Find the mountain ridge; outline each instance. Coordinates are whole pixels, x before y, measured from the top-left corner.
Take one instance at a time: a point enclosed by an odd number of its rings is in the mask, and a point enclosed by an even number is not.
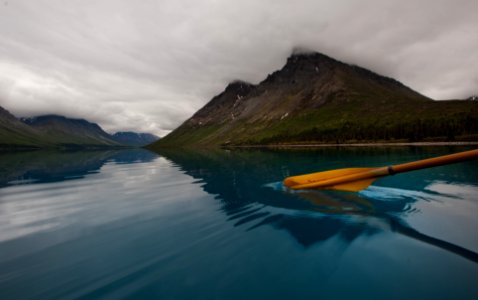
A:
[[[42,115],[33,117],[23,118],[17,118],[6,109],[0,107],[0,150],[30,149],[51,148],[74,149],[118,148],[143,146],[154,141],[153,136],[145,133],[140,133],[128,132],[131,134],[137,134],[137,140],[124,143],[116,139],[114,134],[111,135],[103,130],[98,124],[79,118],[71,118],[64,116],[53,114]]]
[[[86,145],[109,146],[121,146],[116,141],[112,140],[110,135],[104,131],[98,124],[90,122],[84,119],[70,118],[59,115],[50,114],[27,118],[22,118],[21,121],[37,130],[43,134],[60,141],[62,145]]]
[[[281,69],[271,73],[256,86],[240,80],[232,82],[226,88],[175,130],[159,141],[149,146],[152,149],[160,147],[214,146],[229,145],[248,145],[278,143],[338,143],[347,141],[406,140],[415,141],[427,138],[440,138],[451,139],[461,135],[478,134],[478,129],[471,122],[477,118],[476,107],[467,102],[435,101],[411,89],[393,78],[383,76],[361,67],[341,62],[326,55],[315,52],[291,55]],[[451,124],[462,119],[466,124],[463,128]],[[451,119],[442,120],[445,114]],[[408,129],[409,125],[420,129]]]

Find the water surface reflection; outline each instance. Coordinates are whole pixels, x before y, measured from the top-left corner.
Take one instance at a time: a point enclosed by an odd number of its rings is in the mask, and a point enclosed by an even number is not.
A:
[[[72,179],[83,178],[88,174],[98,173],[103,165],[108,162],[120,164],[136,163],[141,162],[150,162],[157,158],[157,155],[151,152],[139,149],[129,149],[131,150],[91,151],[42,151],[20,152],[15,153],[9,152],[0,152],[0,187],[25,183],[41,183],[61,181]]]
[[[462,197],[475,198],[478,193],[477,178],[476,172],[469,176],[472,166],[454,165],[433,169],[424,170],[382,180],[382,184],[394,186],[393,188],[375,185],[359,193],[328,191],[292,191],[283,187],[281,180],[287,176],[311,172],[311,165],[316,167],[316,171],[340,168],[337,162],[348,164],[347,167],[367,166],[371,161],[378,166],[403,162],[461,150],[454,148],[449,149],[443,148],[339,148],[335,149],[320,149],[305,151],[280,151],[266,150],[246,151],[242,150],[194,151],[161,151],[161,155],[171,160],[187,174],[202,181],[204,190],[211,194],[215,194],[222,204],[222,210],[229,216],[228,220],[234,222],[234,226],[246,226],[248,231],[267,225],[286,231],[300,244],[306,248],[338,236],[344,242],[341,247],[345,247],[359,237],[369,237],[387,231],[403,235],[461,256],[474,262],[478,262],[478,253],[457,245],[423,234],[409,226],[405,220],[408,215],[417,212],[414,203],[418,201],[446,201],[460,199],[460,194],[453,188],[457,186],[466,186],[468,190]],[[270,209],[271,207],[285,209],[285,212]],[[441,192],[437,189],[441,184]],[[340,159],[347,156],[345,161]]]
[[[370,188],[358,194],[323,191],[287,191],[280,183],[285,176],[343,167],[383,165],[408,161],[462,150],[450,148],[355,148],[302,151],[163,151],[157,154],[142,150],[75,152],[34,152],[0,155],[0,299],[268,299],[314,298],[339,299],[361,298],[366,299],[476,299],[478,292],[476,284],[478,240],[476,232],[478,204],[478,162],[448,166],[381,179]]]

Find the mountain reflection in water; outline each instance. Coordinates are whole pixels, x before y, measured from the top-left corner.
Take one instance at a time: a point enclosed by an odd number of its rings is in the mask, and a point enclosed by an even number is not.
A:
[[[291,166],[287,159],[293,159],[294,152],[277,152],[269,150],[249,151],[191,151],[173,152],[165,150],[160,153],[175,163],[187,174],[204,182],[203,189],[210,194],[218,194],[217,198],[223,203],[223,211],[230,216],[228,220],[234,222],[234,226],[250,225],[246,230],[252,230],[264,225],[270,225],[278,229],[285,230],[303,246],[308,247],[337,236],[344,242],[341,246],[345,247],[359,237],[372,235],[387,231],[395,232],[461,256],[478,263],[478,254],[465,248],[422,234],[409,226],[399,217],[414,212],[413,203],[417,201],[435,201],[444,197],[453,199],[453,196],[427,192],[419,192],[411,190],[371,186],[360,193],[309,190],[293,191],[283,186],[281,181],[260,185],[264,181],[263,174],[282,179],[293,174],[300,174],[312,171],[291,171],[283,166]],[[420,181],[416,180],[417,176],[401,177],[400,186],[406,187],[412,185],[416,188],[423,189],[430,184],[428,177],[422,177]],[[336,149],[320,149],[309,153],[326,159],[332,152],[336,158]],[[386,157],[393,156],[400,152],[409,153],[410,149],[388,149],[375,150],[381,155],[389,153]],[[314,214],[292,213],[273,213],[267,210],[271,206],[300,212],[309,211]],[[353,161],[353,167],[362,166],[367,160]],[[345,152],[361,152],[360,148],[345,149]],[[431,170],[424,170],[431,174],[430,179],[437,175]],[[362,151],[370,155],[370,148]],[[292,202],[290,195],[297,200]],[[454,173],[446,175],[452,177]],[[419,151],[424,149],[414,148]]]
[[[94,151],[42,151],[20,152],[14,153],[8,152],[4,153],[0,152],[0,187],[25,183],[30,183],[34,182],[38,183],[53,182],[82,178],[86,175],[99,172],[102,166],[108,162],[123,164],[152,161],[157,158],[157,155],[148,151],[136,149],[128,150]]]

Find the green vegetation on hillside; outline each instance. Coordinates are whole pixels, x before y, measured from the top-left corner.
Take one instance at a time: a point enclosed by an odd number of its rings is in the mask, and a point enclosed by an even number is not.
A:
[[[308,112],[296,118],[287,119],[271,124],[266,128],[249,137],[245,136],[238,138],[236,144],[268,144],[301,143],[334,143],[375,142],[382,141],[391,142],[444,141],[467,140],[478,140],[478,103],[472,103],[468,101],[444,101],[428,103],[420,108],[412,106],[405,106],[400,109],[388,110],[384,107],[378,108],[371,114],[364,111],[355,111],[338,107]]]

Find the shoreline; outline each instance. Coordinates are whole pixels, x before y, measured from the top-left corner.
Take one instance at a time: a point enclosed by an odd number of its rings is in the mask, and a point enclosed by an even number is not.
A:
[[[311,148],[334,147],[382,147],[415,146],[419,147],[428,146],[471,146],[478,145],[478,140],[473,142],[409,142],[387,143],[377,142],[379,143],[353,143],[331,144],[281,144],[259,145],[247,145],[223,146],[220,148],[286,148]]]

